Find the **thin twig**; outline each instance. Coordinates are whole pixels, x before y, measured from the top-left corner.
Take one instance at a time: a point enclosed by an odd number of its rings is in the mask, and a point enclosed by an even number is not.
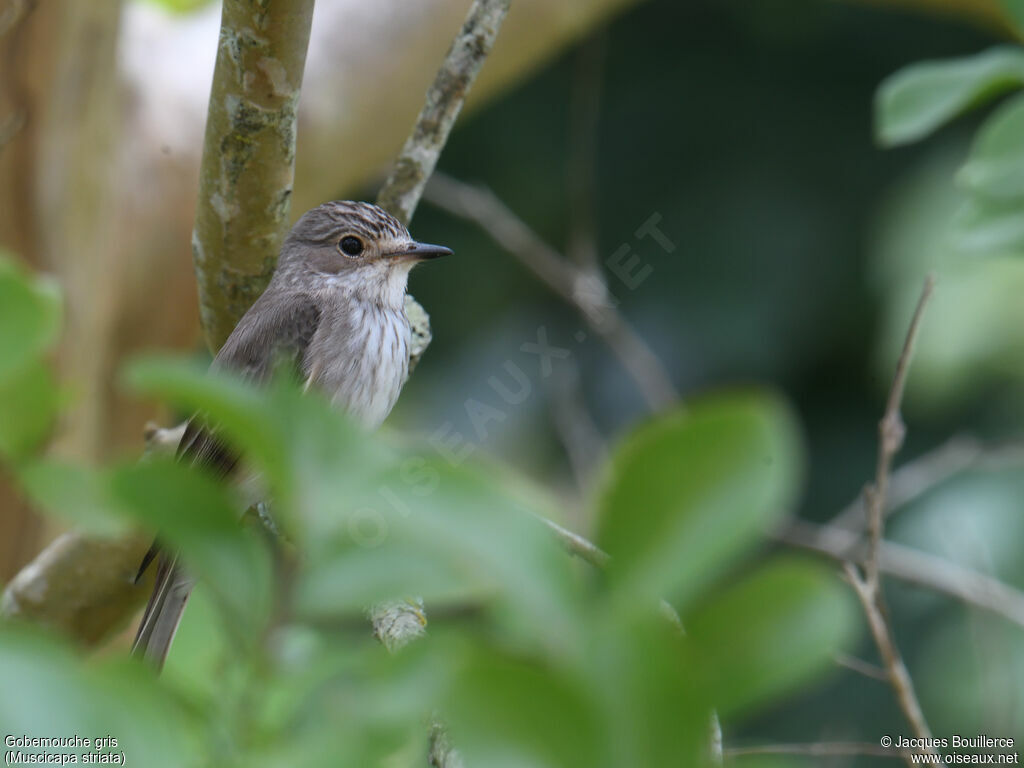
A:
[[[865,564],[865,576],[874,591],[878,591],[878,569],[877,556],[884,530],[884,511],[892,459],[902,446],[906,429],[900,412],[909,366],[924,310],[934,290],[934,275],[929,275],[926,279],[908,330],[890,391],[884,416],[879,423],[879,446],[874,483],[865,489],[866,513],[870,544]]]
[[[491,50],[509,8],[510,0],[474,0],[461,29],[455,38],[426,96],[424,105],[391,173],[378,193],[377,202],[406,225],[410,222],[472,84]],[[389,650],[395,650],[422,635],[427,622],[422,600],[415,598],[411,601],[394,601],[371,610],[375,634]],[[462,768],[463,760],[451,742],[443,723],[435,718],[430,727],[429,764],[437,768]],[[431,339],[429,316],[410,294],[405,299],[405,308],[418,349],[411,361],[410,368],[419,359]]]
[[[589,485],[594,468],[604,466],[607,459],[607,449],[604,439],[589,412],[584,401],[578,368],[571,360],[567,360],[561,374],[557,376],[552,389],[552,400],[551,415],[554,426],[563,445],[573,473],[579,487],[585,490]]]
[[[464,763],[460,755],[453,745],[446,727],[436,715],[430,726],[428,737],[429,748],[428,755],[428,763],[431,768],[464,768]]]
[[[991,577],[959,565],[941,557],[889,541],[882,541],[879,553],[879,568],[881,573],[953,598],[967,605],[988,611],[1024,628],[1024,592]],[[818,553],[840,562],[863,560],[867,545],[857,533],[831,525],[819,525],[801,520],[791,520],[771,534],[773,538],[785,544]]]
[[[433,83],[427,92],[424,106],[408,139],[378,197],[377,203],[407,224],[411,219],[467,95],[493,45],[509,7],[510,0],[474,0],[461,30],[455,39]]]
[[[711,764],[715,766],[721,766],[724,761],[724,754],[722,730],[720,720],[716,711],[712,711],[709,721],[709,755]]]
[[[848,654],[842,653],[836,653],[833,658],[836,664],[840,666],[872,679],[887,682],[888,678],[885,670],[875,665]]]
[[[883,511],[886,517],[946,481],[967,470],[996,471],[1007,468],[1024,466],[1024,445],[1013,443],[1001,446],[986,447],[975,438],[965,435],[957,435],[930,451],[892,471]],[[845,507],[830,521],[829,525],[853,531],[863,530],[865,523],[865,501],[862,494]]]
[[[581,269],[545,242],[489,189],[468,184],[437,172],[425,190],[425,199],[452,214],[475,222],[497,243],[517,258],[564,301],[579,311],[586,323],[603,338],[632,378],[652,410],[662,410],[678,401],[678,395],[664,366],[643,339],[618,311],[602,276]]]
[[[865,613],[871,633],[884,664],[888,679],[900,707],[910,724],[917,738],[932,739],[931,732],[917,698],[912,679],[895,642],[887,617],[879,604],[877,591],[861,574],[857,567],[851,563],[844,563],[844,574],[854,589]],[[929,747],[928,752],[934,755],[939,754]],[[908,758],[908,765],[912,766],[916,764]]]
[[[568,530],[547,518],[537,515],[538,519],[548,527],[563,546],[569,553],[579,557],[597,568],[605,568],[610,560],[610,556],[599,547],[580,535]]]
[[[897,701],[917,737],[927,739],[932,736],[916,695],[912,679],[901,655],[888,620],[879,574],[887,488],[893,458],[903,444],[906,429],[900,412],[909,366],[924,310],[933,291],[935,278],[930,274],[926,279],[908,330],[889,395],[884,415],[879,424],[879,445],[874,482],[865,488],[865,503],[868,533],[868,546],[864,561],[864,572],[851,562],[844,563],[844,572],[860,601]],[[914,764],[907,756],[908,765]],[[938,755],[932,749],[929,754]]]
[[[886,748],[872,742],[821,742],[819,743],[793,743],[760,745],[745,747],[728,747],[723,750],[723,754],[726,759],[756,755],[787,755],[817,757],[836,756],[869,756],[899,758],[909,754],[899,749]]]
[[[432,84],[426,94],[424,105],[389,176],[378,193],[377,202],[405,224],[409,224],[421,197],[471,87],[492,48],[510,4],[510,0],[474,0],[463,25],[454,40]],[[410,373],[432,339],[429,316],[423,307],[408,293],[405,298],[405,311],[410,323],[413,341],[410,357]]]

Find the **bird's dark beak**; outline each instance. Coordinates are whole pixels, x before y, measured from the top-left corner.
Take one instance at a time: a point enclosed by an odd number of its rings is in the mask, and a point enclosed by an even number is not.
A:
[[[416,242],[413,242],[402,251],[394,256],[403,256],[412,258],[419,261],[426,260],[435,259],[443,256],[452,255],[453,251],[449,248],[442,246]]]

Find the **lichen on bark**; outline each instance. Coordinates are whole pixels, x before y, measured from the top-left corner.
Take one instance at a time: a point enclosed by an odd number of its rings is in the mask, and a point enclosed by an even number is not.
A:
[[[213,84],[211,89],[193,237],[193,256],[199,293],[202,326],[210,349],[216,351],[269,282],[283,237],[289,225],[291,192],[294,179],[297,109],[314,4],[313,0],[280,3],[225,0]]]

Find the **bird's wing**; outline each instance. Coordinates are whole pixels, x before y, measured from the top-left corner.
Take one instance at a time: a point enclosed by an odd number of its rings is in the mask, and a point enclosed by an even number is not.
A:
[[[260,300],[240,322],[215,358],[213,367],[234,371],[249,381],[264,382],[277,367],[290,367],[301,380],[308,376],[310,367],[305,355],[319,325],[322,312],[316,298],[307,294],[296,294],[285,297],[269,296],[270,301]],[[239,458],[217,438],[216,431],[200,413],[190,419],[178,447],[177,456],[208,468],[221,477],[230,474],[237,464]]]
[[[303,295],[282,297],[271,295],[267,301],[268,291],[239,323],[215,359],[214,366],[240,372],[244,378],[257,382],[265,380],[278,364],[292,365],[301,377],[309,374],[306,352],[320,322],[321,310],[314,297]],[[158,553],[160,557],[153,591],[136,635],[132,651],[148,660],[159,669],[164,662],[194,582],[178,563],[176,555],[160,551],[156,542],[140,566],[139,577]],[[187,425],[177,451],[178,459],[205,467],[222,477],[230,474],[238,463],[238,456],[217,437],[216,429],[200,414],[195,414]]]

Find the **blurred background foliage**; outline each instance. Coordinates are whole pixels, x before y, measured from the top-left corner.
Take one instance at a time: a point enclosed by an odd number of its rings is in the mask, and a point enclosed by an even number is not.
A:
[[[285,505],[295,531],[316,550],[295,588],[316,611],[284,617],[230,592],[233,585],[262,583],[269,567],[262,543],[219,529],[234,557],[194,566],[225,577],[221,591],[205,587],[194,598],[160,686],[114,657],[82,665],[65,649],[20,631],[4,630],[3,675],[0,719],[12,729],[56,735],[60,716],[74,723],[76,695],[96,702],[97,728],[167,747],[155,755],[176,766],[219,745],[211,764],[321,764],[339,748],[358,766],[376,754],[417,754],[426,733],[424,706],[443,701],[457,741],[477,765],[522,765],[529,759],[544,765],[673,764],[660,756],[703,740],[708,700],[722,706],[726,743],[878,740],[907,730],[886,685],[826,664],[834,648],[874,659],[835,575],[754,544],[759,528],[789,509],[824,522],[859,493],[874,467],[877,421],[913,303],[928,270],[939,278],[935,298],[925,318],[905,402],[908,460],[961,433],[995,446],[1019,440],[1024,422],[1024,266],[1020,212],[1022,52],[1007,45],[1013,34],[995,23],[996,4],[961,4],[977,16],[944,16],[930,3],[744,2],[651,0],[637,5],[459,123],[440,165],[459,179],[486,184],[551,244],[567,249],[579,220],[572,189],[579,173],[593,173],[592,235],[602,262],[625,243],[653,270],[636,289],[610,281],[621,310],[655,349],[694,412],[636,428],[647,416],[643,400],[612,355],[592,335],[579,342],[580,319],[476,228],[423,203],[412,228],[419,239],[452,245],[458,256],[414,273],[411,289],[431,314],[435,338],[389,422],[392,436],[341,476],[318,470],[310,481],[324,499],[358,498],[349,481],[385,477],[438,433],[460,435],[476,455],[459,469],[440,465],[438,492],[409,502],[435,524],[430,532],[397,515],[386,520],[396,534],[379,550],[345,546],[328,535],[356,506],[324,520],[298,498]],[[1022,629],[914,587],[887,583],[894,626],[935,733],[1024,737],[1024,636]],[[1014,466],[963,471],[913,501],[891,522],[890,537],[1024,587],[1021,470]],[[24,332],[0,336],[8,366],[1,369],[4,455],[31,458],[62,395],[40,362],[54,334],[53,292],[2,269],[2,305],[42,307]],[[128,518],[158,527],[160,511],[139,503],[131,489],[195,483],[196,494],[215,492],[165,465],[90,471],[30,460],[19,469],[31,489],[90,488],[109,502],[81,507],[78,524],[116,527]],[[363,625],[331,620],[409,584],[409,557],[426,562],[414,592],[444,602],[486,598],[484,614],[432,621],[428,641],[389,658],[367,638]],[[565,560],[515,514],[521,507],[556,516],[626,556],[605,578]],[[613,458],[579,485],[555,424],[565,387],[577,391]],[[714,473],[715,455],[687,452],[688,432],[718,418],[714,439],[735,433],[733,457],[768,439],[779,467],[726,463],[743,478]],[[692,637],[686,654],[673,655],[673,639],[614,602],[618,594],[673,598]],[[135,384],[189,407],[212,397],[192,371],[154,365],[134,375]],[[893,73],[915,62],[965,57],[938,73],[917,67],[907,125],[875,90]],[[587,77],[601,85],[590,172],[573,166],[573,149],[589,141],[573,117]],[[510,360],[530,374],[530,397],[509,408],[489,383]],[[522,344],[536,341],[538,329],[572,354],[546,377]],[[239,398],[253,407],[238,419],[268,420],[254,397],[280,398],[314,425],[335,424],[316,408],[291,401],[286,390]],[[751,498],[702,507],[690,468]],[[659,472],[680,480],[662,488],[671,505],[615,502],[617,488],[658,487]],[[605,743],[636,749],[652,730],[677,724],[676,742],[650,741],[648,757],[631,762]],[[671,523],[709,514],[712,540],[691,553],[692,533]],[[278,627],[259,647],[239,653],[239,625]],[[673,252],[634,234],[656,212]],[[280,456],[264,455],[282,488],[299,479]],[[499,481],[475,463],[499,462],[531,480]],[[466,404],[500,408],[482,431]],[[627,472],[636,440],[652,448],[649,458]],[[492,530],[477,518],[482,507],[503,523]],[[369,188],[336,190],[339,197],[373,197]],[[692,571],[664,567],[685,552]],[[659,429],[670,430],[670,450],[658,449]],[[50,700],[68,701],[66,714],[47,707]],[[138,707],[154,717],[124,719]]]

